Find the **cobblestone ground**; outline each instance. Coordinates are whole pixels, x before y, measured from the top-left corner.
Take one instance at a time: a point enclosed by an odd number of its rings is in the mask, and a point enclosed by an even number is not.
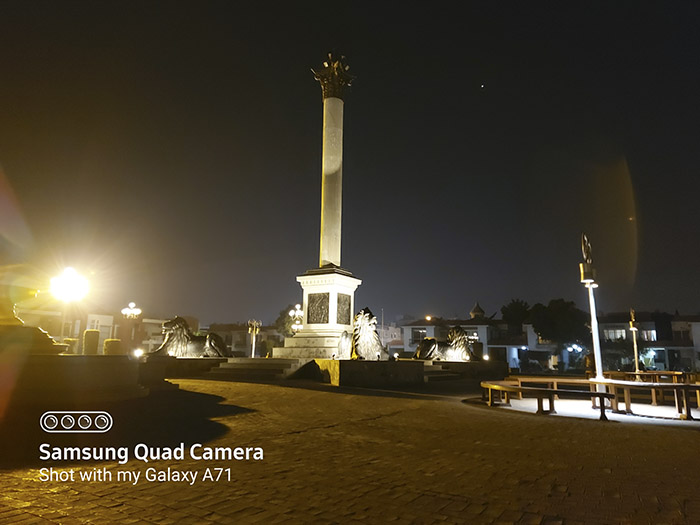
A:
[[[204,442],[209,446],[252,446],[264,448],[263,461],[172,461],[78,464],[52,463],[64,470],[83,471],[106,467],[116,480],[117,471],[156,469],[197,470],[200,478],[193,486],[182,482],[79,482],[41,481],[38,460],[37,440],[57,444],[55,437],[30,433],[3,445],[2,455],[18,463],[1,471],[0,521],[4,523],[423,523],[631,523],[700,523],[700,499],[697,495],[700,472],[698,428],[632,424],[539,416],[483,407],[457,396],[406,395],[346,389],[305,388],[183,379],[180,392],[163,393],[156,402],[145,400],[114,411],[115,427],[101,443],[114,446],[144,442]],[[206,467],[231,468],[232,481],[200,481]]]

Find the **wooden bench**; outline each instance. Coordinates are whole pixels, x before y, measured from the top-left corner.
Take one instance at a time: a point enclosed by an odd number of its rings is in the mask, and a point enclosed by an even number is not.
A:
[[[644,371],[636,372],[606,371],[603,374],[606,379],[656,383],[694,383],[690,380],[696,376],[692,373],[676,371]],[[657,406],[664,403],[664,389],[659,390],[652,388],[650,389],[652,406]],[[679,406],[679,399],[676,391],[674,391],[674,398],[677,410]]]
[[[614,393],[603,392],[547,388],[543,388],[520,386],[514,381],[481,381],[481,387],[488,391],[488,406],[494,406],[494,392],[498,393],[498,399],[501,404],[510,405],[510,393],[517,393],[522,398],[523,393],[537,397],[537,414],[543,415],[556,413],[554,406],[554,397],[563,395],[569,398],[584,399],[598,398],[600,411],[600,420],[606,420],[608,419],[605,413],[605,399],[610,399],[612,404],[615,397]],[[548,398],[548,410],[544,410],[544,399]],[[505,399],[501,396],[504,395]]]
[[[584,386],[589,386],[591,391],[594,391],[595,387],[590,383],[588,379],[571,377],[553,376],[508,376],[505,381],[517,383],[517,386],[525,386],[529,384],[541,385],[545,384],[547,388],[558,390],[559,385]],[[520,394],[518,398],[522,399],[522,394]]]
[[[631,406],[631,389],[651,389],[652,393],[656,390],[665,391],[673,391],[676,402],[676,409],[681,420],[693,420],[690,403],[688,397],[689,392],[695,391],[700,401],[700,384],[676,383],[667,383],[636,381],[614,380],[610,379],[600,380],[591,379],[590,382],[594,384],[604,385],[616,397],[611,401],[613,412],[633,414]],[[622,390],[625,407],[625,411],[619,410],[619,399],[617,393],[618,390]],[[682,402],[679,401],[679,394]]]

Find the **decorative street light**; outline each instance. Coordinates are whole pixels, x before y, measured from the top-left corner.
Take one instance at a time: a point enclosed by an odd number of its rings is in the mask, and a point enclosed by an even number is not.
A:
[[[138,319],[142,315],[142,310],[136,307],[136,305],[134,302],[130,302],[127,307],[123,308],[121,312],[125,319],[134,320]]]
[[[642,381],[639,375],[640,371],[639,366],[639,360],[637,340],[637,335],[638,329],[635,325],[635,313],[634,309],[630,309],[630,319],[629,323],[633,338],[634,357],[635,365],[635,371],[636,381]]]
[[[60,334],[61,339],[63,342],[67,309],[69,303],[79,301],[85,297],[89,291],[89,284],[87,279],[81,275],[72,267],[66,267],[61,275],[54,277],[50,279],[50,292],[54,298],[64,303],[62,314]],[[72,323],[71,325],[71,333],[72,331]]]
[[[251,358],[255,358],[256,337],[260,330],[261,325],[261,321],[255,320],[249,320],[248,323],[249,328],[249,332],[251,335],[251,348],[252,346],[251,354]]]
[[[593,342],[594,357],[596,370],[596,380],[600,381],[604,379],[600,342],[594,293],[594,289],[599,286],[595,281],[595,271],[592,266],[591,251],[591,245],[585,233],[582,233],[581,239],[582,247],[583,261],[580,265],[581,282],[585,285],[588,290],[591,320],[591,327]],[[599,385],[599,389],[604,388],[603,385]]]
[[[300,304],[296,304],[294,309],[289,311],[289,315],[293,321],[291,328],[295,334],[300,331],[303,327],[302,320],[303,322],[303,311]]]
[[[129,328],[128,333],[128,350],[130,353],[135,342],[137,329],[136,328],[137,324],[142,314],[142,310],[136,306],[135,302],[130,302],[127,307],[123,308],[121,312]]]

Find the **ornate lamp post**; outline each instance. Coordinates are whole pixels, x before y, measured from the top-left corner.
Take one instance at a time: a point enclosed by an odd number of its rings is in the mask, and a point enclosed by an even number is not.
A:
[[[142,310],[136,306],[135,302],[130,302],[127,307],[123,308],[121,312],[129,328],[128,335],[129,340],[128,343],[128,353],[133,350],[137,330],[136,329],[137,324],[142,314]]]
[[[89,291],[89,284],[87,279],[81,275],[72,267],[66,267],[61,275],[51,278],[50,283],[50,291],[54,298],[64,303],[62,315],[60,335],[63,342],[64,336],[64,328],[66,316],[67,305],[72,302],[80,301],[86,296]]]
[[[251,335],[251,345],[252,349],[251,354],[251,358],[255,358],[256,337],[260,330],[261,325],[261,321],[255,320],[249,320],[248,323],[249,328],[249,332]]]
[[[292,319],[293,323],[291,328],[295,334],[299,332],[303,327],[302,320],[303,322],[303,315],[304,313],[302,309],[300,304],[296,304],[294,309],[289,311],[289,315]]]
[[[581,239],[582,247],[583,261],[580,265],[581,282],[588,290],[591,319],[591,325],[596,373],[596,380],[604,380],[600,342],[594,293],[594,289],[599,286],[595,281],[595,271],[592,266],[591,251],[591,245],[585,233],[583,233]],[[598,388],[604,388],[601,384]]]
[[[635,325],[635,313],[634,309],[630,309],[630,319],[629,323],[633,338],[634,357],[635,363],[635,368],[636,380],[640,381],[641,379],[639,375],[640,372],[639,367],[639,360],[637,340],[637,335],[638,329]]]

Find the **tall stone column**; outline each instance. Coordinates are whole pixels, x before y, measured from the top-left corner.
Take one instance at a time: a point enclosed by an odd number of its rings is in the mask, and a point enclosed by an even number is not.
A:
[[[333,97],[324,99],[323,151],[320,246],[319,267],[331,265],[341,267],[342,199],[342,150],[343,128],[343,100]]]
[[[330,53],[323,68],[313,72],[315,77],[321,84],[324,104],[323,133],[321,220],[319,267],[341,266],[342,197],[343,128],[344,88],[352,83],[353,77],[347,73],[349,67],[344,62],[344,56],[336,60]]]
[[[323,146],[319,267],[309,270],[296,278],[303,290],[303,327],[292,337],[285,338],[284,347],[273,349],[273,357],[318,358],[330,358],[338,355],[338,344],[344,332],[351,333],[353,316],[355,308],[354,293],[362,281],[341,266],[342,181],[344,88],[351,84],[353,77],[347,73],[349,68],[344,62],[344,57],[336,58],[329,53],[328,59],[318,71],[312,70],[316,79],[321,83],[323,98]]]

